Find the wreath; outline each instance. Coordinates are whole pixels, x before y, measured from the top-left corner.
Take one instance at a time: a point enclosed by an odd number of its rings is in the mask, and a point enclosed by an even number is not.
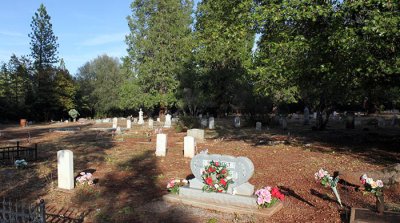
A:
[[[203,191],[212,192],[226,192],[228,188],[229,184],[233,183],[232,177],[231,177],[228,169],[225,163],[210,161],[209,165],[205,166],[205,168],[202,173],[202,177],[205,185],[203,187]]]

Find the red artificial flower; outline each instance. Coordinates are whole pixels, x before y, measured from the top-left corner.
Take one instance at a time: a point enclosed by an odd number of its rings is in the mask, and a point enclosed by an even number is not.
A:
[[[219,166],[219,162],[215,162],[215,166]]]
[[[362,182],[360,183],[364,185],[366,182],[366,180],[364,179],[359,180]]]
[[[206,178],[206,182],[208,185],[212,185],[213,183],[213,181],[211,177],[207,177],[209,178]]]
[[[209,167],[208,170],[208,172],[212,172],[210,173],[215,172],[215,169],[211,167]]]
[[[283,201],[285,197],[284,194],[279,194],[281,195],[277,198],[280,199],[282,201]]]
[[[277,187],[273,187],[275,188],[272,188],[271,193],[272,196],[277,197],[278,197],[280,193],[278,188]]]
[[[222,192],[224,190],[219,190],[216,192]]]
[[[226,172],[225,168],[224,170],[223,168],[220,172],[221,174],[225,174]]]
[[[224,179],[221,179],[220,182],[223,186],[226,186],[226,182],[227,183]]]

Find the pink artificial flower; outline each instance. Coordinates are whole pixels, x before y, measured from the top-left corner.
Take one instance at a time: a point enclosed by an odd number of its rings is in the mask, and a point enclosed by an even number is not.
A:
[[[376,183],[378,187],[383,187],[383,183],[382,180],[377,180]]]
[[[264,203],[263,197],[259,196],[257,199],[257,204],[260,205]]]
[[[319,178],[323,178],[325,175],[325,171],[321,168],[318,172],[318,176]]]

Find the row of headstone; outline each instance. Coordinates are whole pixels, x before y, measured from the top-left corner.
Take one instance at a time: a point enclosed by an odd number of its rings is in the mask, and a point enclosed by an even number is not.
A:
[[[196,142],[202,142],[204,139],[204,130],[202,129],[191,129],[187,131],[187,136],[184,137],[184,157],[193,158],[196,152]],[[159,133],[161,134],[157,134],[156,149],[156,153],[155,151],[156,156],[166,156],[167,148],[167,135],[165,134]]]

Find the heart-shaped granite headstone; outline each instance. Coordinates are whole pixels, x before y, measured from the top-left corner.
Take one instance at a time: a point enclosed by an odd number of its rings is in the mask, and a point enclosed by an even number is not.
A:
[[[239,186],[244,183],[248,182],[248,181],[252,176],[254,172],[254,166],[251,160],[246,157],[235,157],[226,155],[212,154],[208,154],[200,153],[192,158],[191,163],[191,168],[192,172],[198,181],[203,182],[202,176],[202,172],[205,168],[205,166],[209,165],[210,161],[217,161],[221,163],[225,163],[234,181],[233,186]]]

